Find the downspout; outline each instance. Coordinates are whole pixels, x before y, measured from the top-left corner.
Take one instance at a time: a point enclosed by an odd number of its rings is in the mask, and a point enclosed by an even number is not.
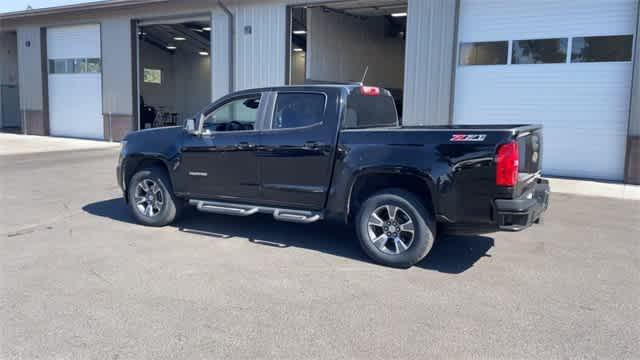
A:
[[[228,82],[229,86],[229,93],[233,92],[235,87],[234,83],[235,65],[235,58],[234,54],[235,48],[234,44],[235,34],[235,30],[234,17],[232,13],[224,4],[221,0],[217,0],[217,2],[220,7],[225,13],[228,19],[229,54],[229,78]]]

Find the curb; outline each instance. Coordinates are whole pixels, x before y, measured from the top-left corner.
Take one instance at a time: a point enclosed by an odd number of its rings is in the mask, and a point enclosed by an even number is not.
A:
[[[550,183],[552,193],[559,193],[572,194],[586,196],[604,197],[628,200],[640,200],[640,185],[631,185],[618,183],[598,181],[588,180],[580,180],[557,178],[547,178]]]

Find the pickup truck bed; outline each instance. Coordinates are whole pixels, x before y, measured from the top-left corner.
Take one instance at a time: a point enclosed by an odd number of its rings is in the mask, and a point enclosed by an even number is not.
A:
[[[279,220],[307,223],[323,219],[351,223],[355,226],[364,251],[376,261],[391,266],[411,266],[429,252],[436,234],[436,223],[454,224],[515,231],[523,230],[539,220],[548,205],[549,185],[541,176],[542,127],[538,125],[510,125],[400,126],[392,96],[384,89],[356,85],[322,85],[252,89],[228,95],[206,108],[185,126],[147,130],[129,134],[125,139],[118,168],[118,181],[137,221],[147,225],[160,226],[173,222],[184,204],[195,205],[199,210],[222,214],[246,216],[259,212],[269,213]]]
[[[541,125],[491,125],[485,126],[460,125],[450,126],[403,127],[380,129],[342,130],[338,141],[349,156],[336,162],[335,174],[345,174],[335,178],[337,189],[349,189],[348,181],[359,176],[360,169],[384,169],[394,174],[416,175],[425,179],[437,218],[441,222],[455,224],[495,224],[504,230],[521,230],[539,218],[539,214],[546,208],[548,189],[548,183],[540,178]],[[512,141],[517,142],[520,150],[517,182],[512,186],[496,186],[496,153],[500,144],[506,144]],[[378,154],[380,142],[386,144],[383,154]],[[339,196],[339,203],[344,200]]]

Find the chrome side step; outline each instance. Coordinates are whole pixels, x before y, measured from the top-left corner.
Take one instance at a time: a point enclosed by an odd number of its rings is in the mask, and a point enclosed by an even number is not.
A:
[[[195,205],[197,210],[205,212],[228,215],[239,216],[247,216],[259,213],[268,213],[272,214],[276,220],[300,223],[311,223],[323,219],[323,214],[319,212],[269,207],[258,206],[242,204],[238,204],[201,200],[193,199],[188,201],[190,205]]]
[[[311,223],[317,221],[321,219],[321,214],[309,211],[292,210],[282,209],[274,209],[273,215],[276,220],[301,223]]]
[[[252,207],[236,205],[230,205],[218,203],[214,203],[199,201],[196,206],[199,211],[209,212],[221,214],[240,216],[247,216],[252,215],[258,212],[260,210],[256,207]]]

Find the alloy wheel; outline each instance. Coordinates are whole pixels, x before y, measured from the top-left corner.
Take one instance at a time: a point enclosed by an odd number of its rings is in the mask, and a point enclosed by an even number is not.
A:
[[[153,180],[148,178],[140,181],[136,186],[134,194],[135,207],[140,214],[149,217],[156,217],[160,212],[164,204],[164,195],[160,186]]]
[[[414,241],[415,233],[413,220],[405,210],[398,206],[392,205],[382,205],[374,210],[370,215],[367,223],[368,235],[369,239],[377,249],[386,254],[395,255],[400,254],[408,250]]]

